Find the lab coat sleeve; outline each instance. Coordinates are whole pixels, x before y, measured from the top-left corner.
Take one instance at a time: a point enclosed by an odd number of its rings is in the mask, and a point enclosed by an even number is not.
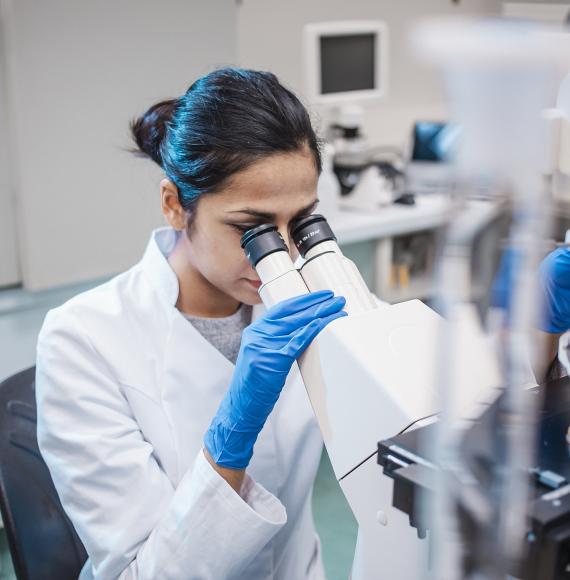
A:
[[[143,437],[124,397],[110,370],[87,338],[78,331],[81,320],[53,310],[47,317],[38,342],[36,393],[38,408],[38,442],[65,510],[76,528],[90,558],[94,577],[101,580],[212,579],[218,580],[238,574],[286,522],[285,509],[278,499],[246,475],[241,498],[209,464],[201,451],[190,470],[184,475],[175,489],[155,458],[152,447]]]

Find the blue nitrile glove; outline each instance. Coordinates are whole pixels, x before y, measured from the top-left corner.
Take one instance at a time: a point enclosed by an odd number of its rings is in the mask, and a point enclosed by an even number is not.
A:
[[[523,256],[521,250],[508,245],[504,250],[501,256],[498,269],[492,284],[490,298],[490,302],[492,306],[501,308],[506,311],[507,320],[511,322],[513,302],[513,295],[518,283],[517,274],[523,267]]]
[[[335,297],[331,291],[320,291],[288,299],[268,309],[265,315],[244,330],[232,380],[227,392],[204,437],[204,445],[217,465],[241,470],[247,466],[253,454],[253,446],[267,418],[277,401],[293,363],[322,329],[330,322],[346,314],[342,309],[346,303],[344,297]]]
[[[538,285],[543,301],[543,314],[539,327],[546,332],[553,333],[561,333],[570,329],[570,248],[562,247],[556,249],[544,258],[540,265]]]
[[[520,253],[511,247],[507,247],[502,254],[497,272],[493,281],[491,292],[491,304],[496,307],[502,308],[508,310],[510,309],[511,297],[515,272],[520,267]]]

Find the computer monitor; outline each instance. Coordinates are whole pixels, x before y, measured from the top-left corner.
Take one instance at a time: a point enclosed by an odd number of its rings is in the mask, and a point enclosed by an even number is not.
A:
[[[438,121],[419,121],[414,124],[410,141],[408,160],[405,174],[406,182],[406,188],[410,191],[416,193],[423,193],[433,191],[444,191],[449,185],[449,181],[452,174],[450,164],[458,148],[461,129],[457,124]]]
[[[459,132],[459,127],[454,124],[445,122],[423,121],[419,121],[414,124],[412,135],[412,143],[410,161],[433,163],[438,163],[450,161],[457,148]]]
[[[385,23],[376,21],[347,21],[310,24],[304,27],[304,51],[306,94],[311,103],[339,105],[349,102],[354,103],[371,100],[379,100],[385,97],[387,93],[388,65],[388,47],[387,28]]]

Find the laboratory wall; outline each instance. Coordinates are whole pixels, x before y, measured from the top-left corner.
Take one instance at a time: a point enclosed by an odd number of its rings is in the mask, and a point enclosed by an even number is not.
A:
[[[436,119],[446,116],[442,92],[436,73],[417,64],[410,48],[411,23],[424,16],[443,14],[500,14],[501,0],[351,0],[291,0],[284,2],[273,0],[163,0],[130,0],[93,2],[70,0],[0,0],[2,12],[0,75],[0,287],[21,281],[27,290],[39,290],[88,281],[119,272],[133,264],[141,254],[151,229],[162,223],[158,194],[161,170],[131,154],[128,121],[158,99],[180,95],[194,78],[218,66],[232,64],[272,70],[289,86],[303,95],[302,31],[304,23],[348,19],[377,19],[386,21],[389,30],[390,72],[388,97],[381,103],[366,108],[365,131],[372,144],[404,146],[414,119]],[[326,124],[328,112],[308,104],[321,128]]]
[[[131,155],[128,121],[159,99],[181,95],[193,79],[219,65],[234,64],[236,48],[236,4],[234,0],[131,0],[90,2],[73,0],[1,0],[6,12],[9,93],[11,97],[13,126],[9,139],[18,165],[15,185],[19,216],[18,236],[23,283],[27,289],[35,290],[88,280],[126,269],[140,258],[151,229],[162,223],[159,205],[160,171],[149,162]],[[5,213],[6,188],[0,176],[0,217],[0,236],[10,236],[10,213]],[[14,259],[14,253],[6,250],[2,239],[1,262]]]
[[[567,0],[520,0],[513,2],[507,0],[503,2],[503,14],[508,17],[529,18],[535,20],[556,23],[564,22],[567,16],[570,12],[570,2]]]
[[[5,47],[7,41],[2,8],[2,4],[0,1],[0,288],[18,283],[20,279],[16,233],[16,201],[10,165],[10,146],[8,137],[9,109],[8,87],[6,81],[7,60]]]
[[[302,29],[306,23],[326,21],[364,19],[386,21],[389,33],[389,95],[382,103],[366,108],[365,131],[372,144],[404,146],[414,119],[436,119],[446,115],[441,86],[435,72],[418,65],[410,46],[414,22],[424,17],[453,14],[499,15],[503,3],[499,0],[351,0],[291,0],[284,2],[261,0],[241,0],[238,15],[238,59],[243,66],[273,70],[289,87],[303,94]],[[329,117],[328,110],[313,106],[313,114],[324,124]]]

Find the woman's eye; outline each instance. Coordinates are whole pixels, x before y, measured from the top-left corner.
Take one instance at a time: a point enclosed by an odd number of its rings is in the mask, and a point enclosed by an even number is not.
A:
[[[251,229],[257,226],[253,225],[247,225],[235,224],[231,224],[231,226],[242,234]]]

